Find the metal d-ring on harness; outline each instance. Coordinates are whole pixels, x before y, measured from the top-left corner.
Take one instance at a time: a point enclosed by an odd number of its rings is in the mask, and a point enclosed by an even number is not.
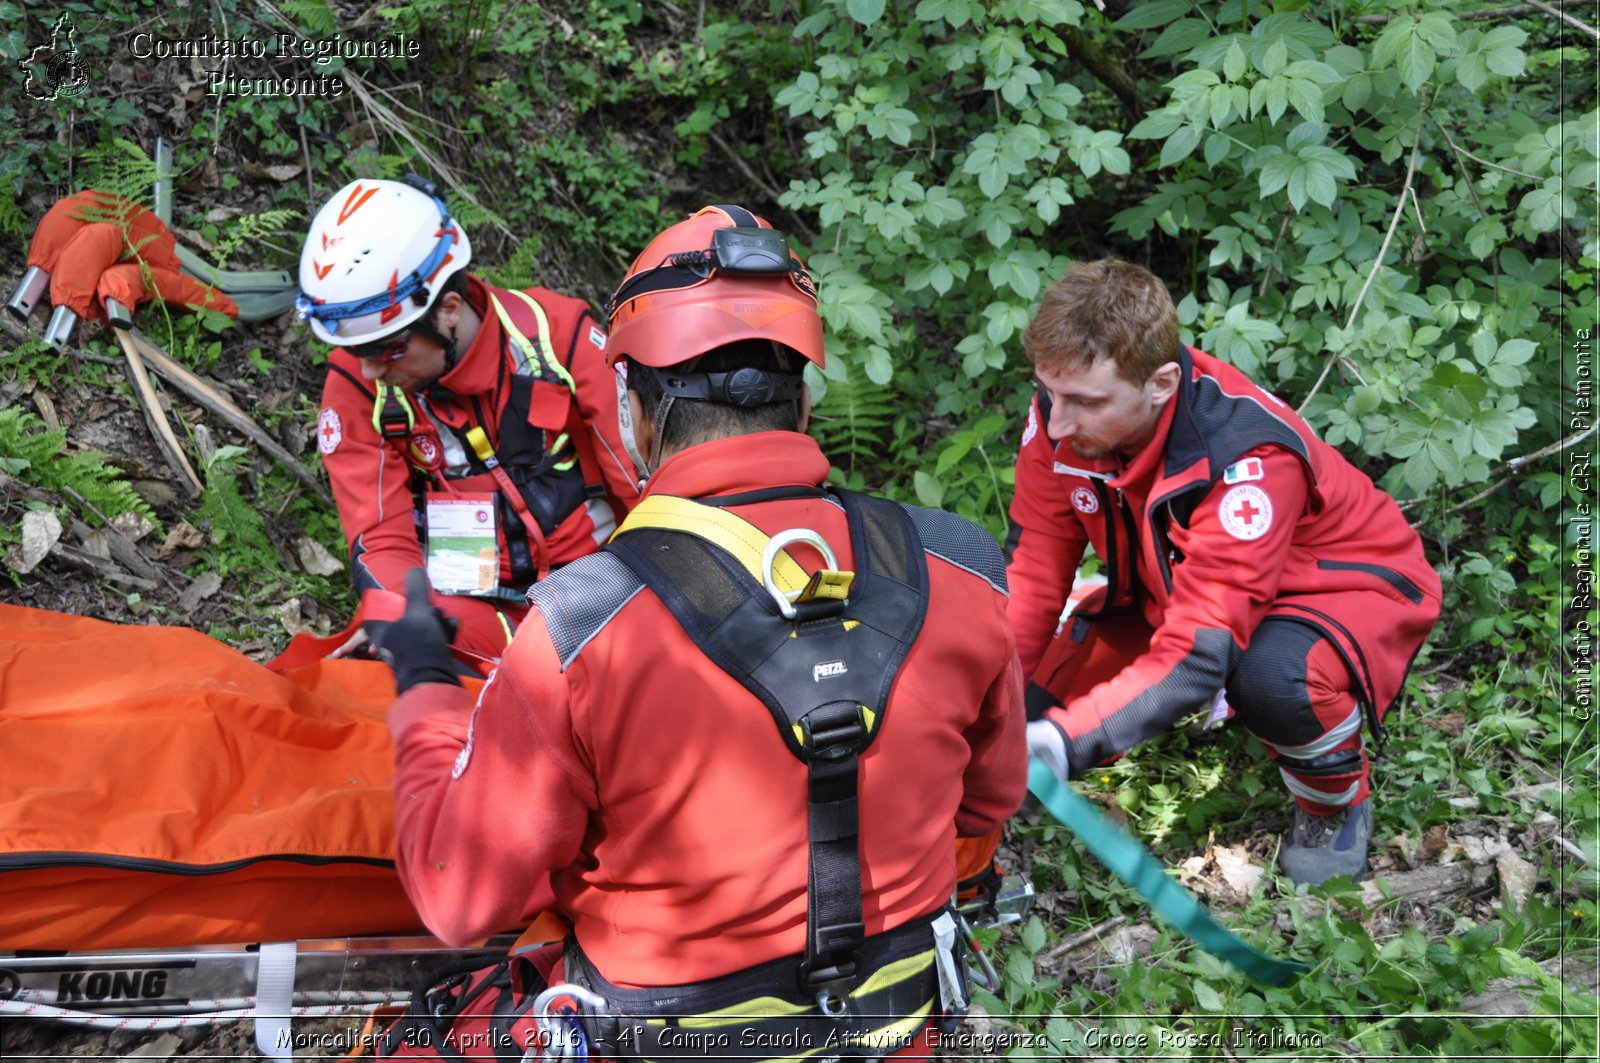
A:
[[[823,581],[843,588],[838,600],[848,605],[847,596],[850,573],[839,573],[836,554],[818,532],[807,529],[792,529],[773,536],[763,550],[760,569],[763,586],[773,598],[785,619],[795,620],[800,612],[793,602],[801,599],[810,600],[820,597],[810,580],[804,588],[786,590],[779,585],[777,562],[785,547],[795,543],[801,543],[815,547],[824,559],[825,568],[812,578],[820,588]]]
[[[524,1061],[543,1060],[573,1060],[587,1063],[589,1056],[588,1044],[580,1019],[581,1013],[577,1007],[554,1011],[555,1002],[567,997],[592,1013],[603,1013],[608,1005],[604,998],[580,986],[570,983],[559,983],[545,989],[536,996],[532,1007],[541,1036],[530,1046],[523,1057]]]

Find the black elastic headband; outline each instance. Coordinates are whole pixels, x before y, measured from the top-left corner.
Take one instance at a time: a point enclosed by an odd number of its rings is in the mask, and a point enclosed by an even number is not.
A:
[[[745,408],[798,399],[802,393],[803,381],[799,375],[777,373],[750,367],[743,367],[726,372],[692,373],[646,366],[640,366],[653,373],[664,393],[673,397],[709,401]]]

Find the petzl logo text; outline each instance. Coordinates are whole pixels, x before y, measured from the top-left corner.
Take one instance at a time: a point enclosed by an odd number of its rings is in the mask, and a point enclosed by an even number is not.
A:
[[[813,677],[815,683],[823,678],[840,676],[846,674],[847,668],[843,661],[833,661],[815,664],[813,670]]]
[[[32,99],[45,101],[76,96],[85,89],[89,81],[87,68],[74,40],[76,29],[69,14],[62,14],[52,27],[50,43],[34,48],[26,59],[20,61],[19,65],[26,75],[24,91]]]

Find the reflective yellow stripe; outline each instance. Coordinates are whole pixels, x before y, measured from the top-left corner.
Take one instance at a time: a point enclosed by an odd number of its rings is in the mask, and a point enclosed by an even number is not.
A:
[[[375,431],[382,435],[381,412],[392,390],[395,394],[399,403],[406,413],[408,430],[415,426],[415,413],[405,392],[381,382],[376,382],[372,422]]]
[[[679,1025],[688,1028],[707,1028],[743,1024],[748,1020],[754,1018],[780,1017],[805,1013],[816,1009],[814,1004],[795,1004],[777,997],[765,996],[755,998],[715,1011],[679,1018]]]
[[[895,985],[928,969],[934,962],[936,950],[931,948],[923,952],[893,962],[878,969],[850,994],[851,997],[860,997]]]
[[[749,522],[725,510],[673,496],[649,495],[630,512],[612,538],[634,529],[650,527],[684,532],[701,538],[727,551],[758,581],[763,581],[761,558],[769,537]],[[774,561],[774,579],[781,591],[798,593],[807,586],[811,578],[787,552],[780,551]]]
[[[513,322],[498,298],[491,291],[490,300],[499,321],[512,340],[517,343],[530,363],[535,363],[561,380],[569,390],[575,391],[575,383],[566,368],[562,366],[552,346],[547,317],[539,303],[524,292],[513,290],[509,292],[526,303],[535,316],[538,332],[538,346],[534,347],[526,336]]]
[[[902,1048],[931,1015],[935,1001],[930,999],[909,1016],[857,1034],[845,1035],[788,1056],[773,1057],[772,1063],[800,1063],[822,1052],[838,1053],[857,1048],[886,1052]],[[734,1026],[748,1026],[752,1020],[788,1017],[815,1013],[815,1005],[793,1003],[770,995],[750,999],[715,1011],[679,1017],[676,1026],[684,1029],[705,1030]],[[858,1001],[926,973],[935,963],[937,948],[930,949],[892,962],[878,969],[848,995]],[[666,1025],[665,1019],[652,1018],[644,1020],[651,1025]]]
[[[501,624],[505,637],[508,646],[514,637],[514,629],[505,614],[497,610],[496,614]]]
[[[570,439],[568,433],[562,432],[548,448],[548,453],[553,454],[557,453],[563,446],[567,445]],[[573,455],[564,461],[556,464],[554,468],[559,471],[565,471],[571,469],[577,460],[575,448]]]

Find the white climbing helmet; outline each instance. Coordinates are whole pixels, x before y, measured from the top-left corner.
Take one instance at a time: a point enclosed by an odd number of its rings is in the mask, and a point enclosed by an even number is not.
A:
[[[410,174],[404,181],[362,179],[341,188],[322,208],[312,222],[300,259],[297,311],[323,343],[346,347],[371,342],[400,330],[425,312],[447,279],[470,263],[470,243],[464,230],[451,217],[434,185]]]

